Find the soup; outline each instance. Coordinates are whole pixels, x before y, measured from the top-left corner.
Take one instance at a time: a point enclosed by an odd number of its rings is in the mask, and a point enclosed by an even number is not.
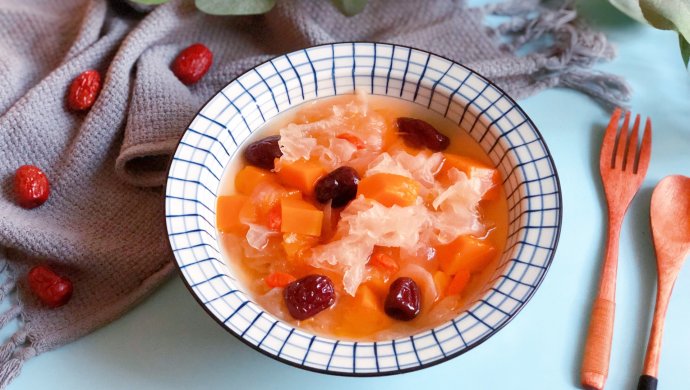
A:
[[[315,100],[280,115],[251,136],[238,158],[225,170],[218,199],[217,216],[220,242],[228,262],[255,301],[276,317],[316,334],[342,339],[370,341],[404,337],[439,325],[456,316],[480,294],[495,270],[506,241],[508,212],[500,175],[477,143],[448,120],[415,104],[392,98],[360,94]]]

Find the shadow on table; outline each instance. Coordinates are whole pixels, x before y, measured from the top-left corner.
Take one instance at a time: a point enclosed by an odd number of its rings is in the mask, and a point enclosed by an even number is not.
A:
[[[621,233],[631,232],[631,240],[634,246],[634,259],[623,258],[619,257],[619,265],[623,262],[634,262],[634,266],[637,270],[639,290],[635,300],[630,301],[639,303],[632,310],[637,321],[625,326],[634,326],[632,341],[635,345],[633,353],[627,357],[627,363],[619,367],[629,367],[627,388],[635,388],[639,377],[646,345],[656,283],[656,265],[651,238],[651,232],[649,224],[650,206],[653,186],[643,185],[630,205],[623,224],[633,228],[623,229]],[[601,241],[597,255],[597,264],[586,288],[588,296],[587,300],[588,304],[583,308],[580,317],[585,321],[579,328],[577,353],[572,363],[573,383],[575,387],[580,387],[580,375],[586,337],[591,316],[592,304],[598,291],[599,279],[605,251],[606,241],[605,235],[607,226],[603,226]],[[590,175],[596,182],[596,187],[602,214],[602,220],[607,224],[607,216],[606,199],[601,182],[599,168],[599,153],[606,125],[602,124],[594,127],[590,134]],[[614,331],[614,341],[616,336]]]
[[[651,236],[650,219],[650,209],[653,185],[643,185],[630,206],[627,217],[628,222],[633,228],[629,230],[630,238],[635,248],[633,259],[622,259],[622,261],[632,261],[637,269],[638,283],[639,287],[637,305],[633,308],[635,316],[638,320],[628,326],[634,326],[633,341],[635,347],[625,366],[630,368],[626,388],[636,388],[641,371],[645,353],[656,291],[656,263]]]

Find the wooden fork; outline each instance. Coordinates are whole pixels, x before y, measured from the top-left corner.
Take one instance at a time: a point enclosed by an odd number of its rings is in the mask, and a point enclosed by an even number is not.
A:
[[[636,116],[631,134],[628,134],[630,115],[627,111],[621,130],[618,134],[618,125],[622,110],[617,108],[612,115],[604,136],[600,156],[600,170],[608,208],[608,225],[607,244],[598,292],[594,301],[584,353],[581,375],[581,382],[584,388],[602,390],[608,374],[614,320],[616,279],[620,232],[625,213],[634,196],[638,191],[646,174],[650,159],[652,130],[651,121],[647,119],[641,144],[638,151],[638,133],[640,122],[640,115]]]

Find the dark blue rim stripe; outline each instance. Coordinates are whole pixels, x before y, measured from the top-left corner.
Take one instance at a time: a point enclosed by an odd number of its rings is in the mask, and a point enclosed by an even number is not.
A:
[[[214,215],[216,214],[215,211],[210,208],[203,203],[195,199],[193,199],[181,197],[170,195],[166,195],[166,198],[177,200],[187,201],[195,203],[201,205]]]
[[[233,312],[233,313],[224,320],[223,323],[226,323],[231,319],[243,308],[250,302],[248,301],[243,301]]]
[[[247,122],[245,117],[241,114],[241,110],[237,107],[233,100],[228,97],[223,91],[220,91],[220,93],[230,104],[235,110],[242,120],[245,126],[250,133],[252,132],[251,128]],[[239,146],[234,136],[230,130],[226,127],[225,127],[235,146]]]
[[[303,51],[307,58],[309,64],[312,70],[313,80],[315,87],[315,96],[318,97],[318,89],[319,91],[318,85],[318,81],[316,75],[316,71],[313,63],[306,49],[303,50]]]
[[[250,90],[248,89],[242,84],[241,79],[238,78],[237,81],[241,88],[249,95],[253,102],[261,117],[263,122],[266,122],[266,120],[260,106],[257,102],[257,101],[256,97],[252,94]]]
[[[202,219],[213,228],[215,225],[202,215],[198,213],[191,213],[187,214],[171,215],[166,215],[166,218],[175,218],[194,217],[198,217]]]
[[[256,322],[264,313],[264,311],[260,311],[245,329],[241,334],[241,336],[244,336],[253,326]]]
[[[393,351],[393,356],[394,356],[397,369],[400,370],[400,366],[398,358],[398,354],[396,348],[396,341],[394,338],[391,343]]]
[[[460,83],[457,88],[455,88],[449,96],[446,108],[443,116],[447,118],[451,103],[453,102],[453,97],[458,94],[461,88],[465,85],[466,81],[470,78],[473,73],[472,72],[468,72],[465,78]],[[465,111],[468,108],[471,103],[469,101],[465,107]],[[462,115],[463,117],[464,115],[464,110]]]
[[[297,71],[294,65],[289,56],[290,55],[285,55],[284,58],[286,58],[290,66],[297,77],[300,87],[302,100],[305,100],[304,88],[300,74]]]
[[[211,299],[204,302],[205,304],[209,304],[217,300],[222,299],[228,296],[235,294],[239,292],[241,293],[240,291],[235,289],[236,290],[231,290],[223,294]]]
[[[412,49],[408,49],[408,55],[403,76],[400,92],[400,97],[402,97],[405,88],[407,75],[408,73],[412,51]]]
[[[413,351],[418,363],[419,363],[421,366],[422,362],[417,351],[416,345],[414,341],[414,336],[410,336],[409,338]]]
[[[273,60],[268,61],[272,66],[276,73],[279,77],[284,87],[288,101],[288,105],[292,105],[289,91],[287,87],[287,83],[283,77],[281,72],[277,69]]]
[[[185,142],[181,141],[180,144],[191,148],[195,150],[201,151],[204,152],[214,158],[214,159],[222,169],[223,165],[220,161],[216,156],[216,155],[209,151],[209,150],[193,145],[189,144]]]
[[[276,321],[274,322],[273,322],[269,329],[264,335],[263,337],[258,344],[257,347],[260,347],[268,336],[270,335],[272,331],[279,322],[280,321]]]
[[[335,342],[326,366],[326,370],[328,370],[329,369],[334,355],[337,348],[339,344],[340,340],[336,340],[336,342]]]
[[[311,340],[310,341],[305,354],[302,360],[302,364],[305,364],[306,361],[313,344],[316,338],[316,336],[312,336]]]
[[[357,356],[356,352],[357,348],[357,342],[355,342],[353,343],[352,362],[352,372],[355,373],[356,373],[356,364]]]
[[[215,261],[221,264],[225,265],[225,263],[217,258],[213,257],[210,257],[199,260],[195,260],[194,262],[181,265],[180,266],[182,269],[202,263],[211,261]]]
[[[423,81],[426,73],[431,56],[431,54],[428,54],[427,57],[422,73],[418,80],[416,85],[415,90],[413,97],[413,101],[416,101],[422,81]],[[434,87],[438,82],[441,79],[439,79],[434,83]],[[433,88],[432,90],[432,96],[433,94]]]
[[[209,247],[218,253],[220,253],[216,250],[217,249],[210,244],[206,243],[201,243],[199,244],[198,244],[186,247],[173,249],[173,252],[177,252],[179,251],[193,249],[199,247]]]
[[[262,81],[266,88],[269,92],[272,98],[273,103],[277,113],[281,112],[280,111],[280,110],[277,103],[274,92],[273,93],[273,88],[271,88],[265,79],[258,70],[259,69],[255,68],[253,70],[259,77]]]
[[[296,329],[295,328],[291,328],[288,335],[287,336],[283,342],[277,354],[277,356],[280,356],[285,346],[288,342]]]
[[[204,133],[202,133],[193,129],[188,127],[187,131],[212,140],[217,142],[222,148],[227,156],[231,155],[222,142],[217,138]],[[179,142],[182,143],[182,140]]]
[[[214,191],[209,188],[203,183],[197,180],[191,180],[183,179],[178,177],[168,176],[168,180],[173,180],[182,181],[182,182],[195,184],[209,192],[214,197],[218,197],[218,196]],[[190,200],[188,201],[193,201],[196,199],[185,198],[179,197],[175,198],[171,195],[167,195],[168,198],[179,199]],[[206,208],[212,211],[214,211],[210,209],[207,205]]]
[[[446,354],[442,346],[437,337],[436,333],[434,329],[431,329],[431,333],[436,343],[436,345],[439,349],[444,357],[446,357]]]
[[[427,105],[428,110],[431,106],[436,89],[441,80],[444,78],[453,67],[453,63],[451,62],[445,72],[436,80],[432,86],[429,101]],[[449,106],[446,109],[446,114],[447,116],[447,111],[450,104],[447,105]],[[373,69],[372,71],[372,78],[373,76]],[[372,87],[372,94],[373,92],[373,85]],[[449,99],[449,102],[450,103],[450,101],[453,99]],[[427,63],[428,65],[428,60]],[[373,84],[373,79],[372,82]]]

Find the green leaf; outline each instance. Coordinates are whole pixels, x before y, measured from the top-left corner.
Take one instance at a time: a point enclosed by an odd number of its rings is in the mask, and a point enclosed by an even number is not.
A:
[[[341,12],[347,16],[352,16],[357,14],[363,11],[367,3],[367,0],[331,0],[332,2]]]
[[[653,26],[660,29],[671,30],[678,31],[680,36],[681,54],[687,67],[688,40],[690,39],[690,3],[686,0],[639,0],[641,10],[646,20]]]
[[[656,28],[664,30],[673,30],[679,32],[680,47],[683,60],[687,68],[690,55],[690,2],[687,0],[608,0],[615,6],[623,12],[641,22],[649,24]]]
[[[217,15],[250,15],[266,13],[274,7],[276,0],[195,0],[195,4],[198,9],[208,14]]]
[[[613,5],[621,11],[639,22],[647,24],[649,23],[646,20],[643,15],[639,5],[639,0],[609,0],[612,5]]]
[[[690,60],[690,44],[680,33],[679,35],[680,49],[682,58],[686,68],[688,67]]]
[[[170,0],[129,0],[135,3],[146,5],[156,5],[164,3]]]
[[[678,31],[682,35],[687,42],[690,37],[690,3],[686,0],[640,0],[640,7],[645,18],[652,26],[661,29],[665,29]]]

